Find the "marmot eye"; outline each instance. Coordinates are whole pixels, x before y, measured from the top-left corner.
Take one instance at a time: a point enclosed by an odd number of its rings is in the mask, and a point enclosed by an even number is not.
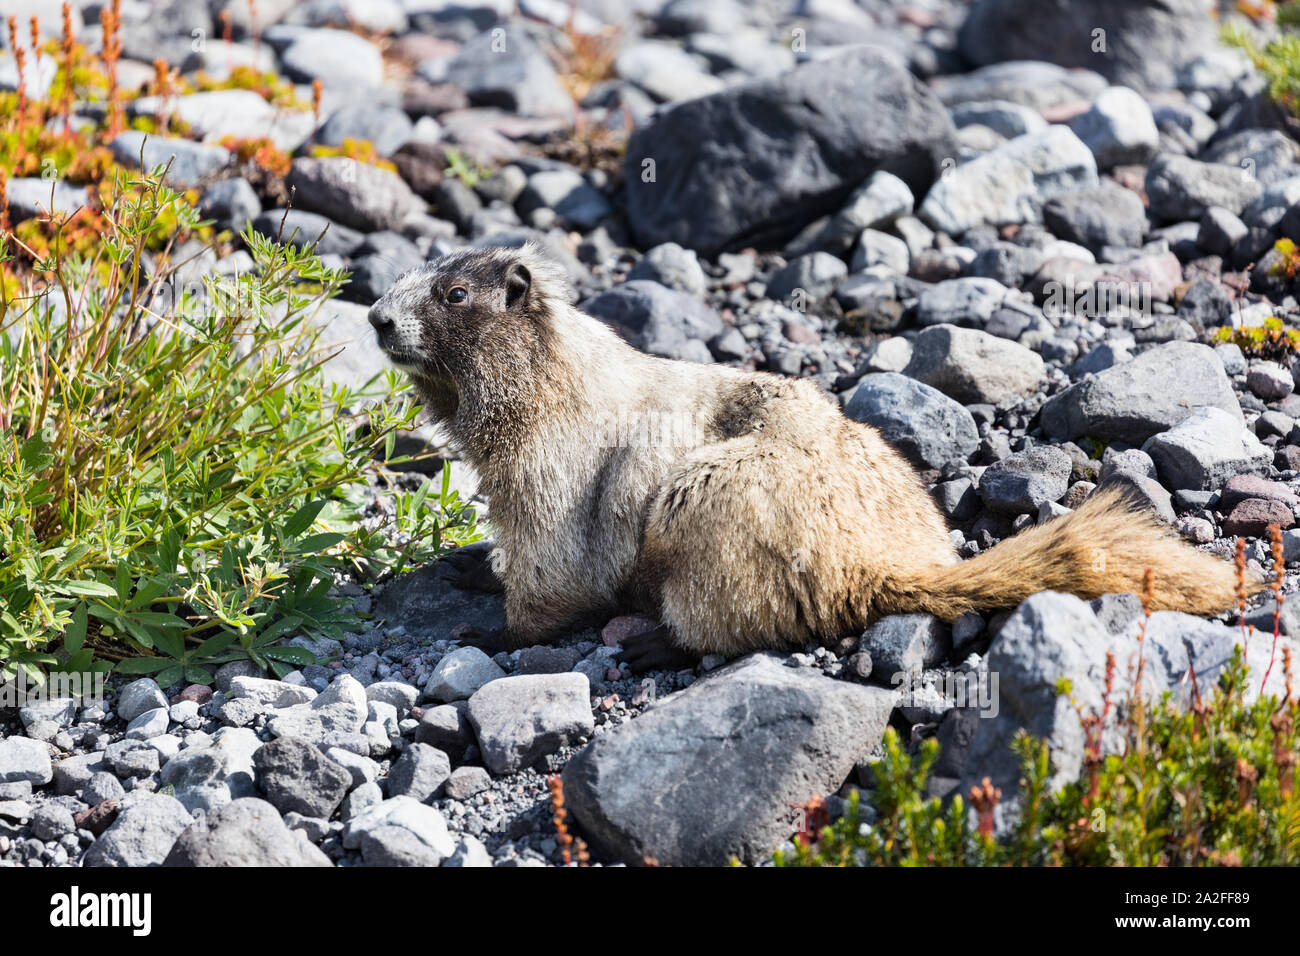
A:
[[[452,288],[447,294],[446,301],[452,304],[459,304],[465,302],[468,297],[468,293],[465,288],[457,286]]]

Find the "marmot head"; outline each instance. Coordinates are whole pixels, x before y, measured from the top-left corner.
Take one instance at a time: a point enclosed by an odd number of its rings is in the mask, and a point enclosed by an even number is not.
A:
[[[548,341],[554,309],[565,304],[566,277],[531,242],[520,249],[494,248],[460,250],[404,275],[370,310],[368,317],[376,332],[378,345],[396,365],[418,379],[461,381],[466,374],[481,375],[486,366],[499,366],[507,373],[540,358]]]

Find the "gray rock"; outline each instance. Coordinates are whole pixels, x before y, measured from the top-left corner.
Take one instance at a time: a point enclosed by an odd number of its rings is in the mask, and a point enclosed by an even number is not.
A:
[[[456,575],[446,563],[438,562],[416,571],[400,575],[390,583],[374,604],[374,616],[393,625],[401,625],[410,633],[428,641],[447,640],[467,625],[489,631],[503,627],[505,623],[504,603],[501,595],[472,593],[455,587],[450,582]]]
[[[424,260],[414,245],[408,242],[401,245],[391,245],[381,251],[360,256],[353,261],[349,280],[341,294],[349,300],[371,305],[389,291],[402,275],[423,265]]]
[[[697,298],[702,298],[706,291],[706,277],[694,252],[674,243],[670,242],[658,245],[648,251],[629,272],[627,278],[632,281],[641,280],[650,280],[669,288]]]
[[[1114,86],[1102,91],[1088,111],[1071,122],[1071,128],[1093,153],[1099,170],[1106,171],[1120,165],[1145,164],[1155,156],[1159,146],[1159,136],[1150,105],[1136,92],[1124,86]]]
[[[967,60],[981,66],[1009,61],[1046,61],[1066,67],[1099,71],[1113,82],[1144,89],[1174,88],[1179,68],[1216,47],[1216,24],[1209,16],[1209,8],[1195,0],[1055,0],[1047,8],[1034,0],[977,0],[958,33],[958,49]],[[1103,53],[1096,50],[1097,30],[1106,45]]]
[[[345,139],[351,138],[371,142],[380,156],[390,156],[413,137],[414,126],[403,110],[389,106],[378,106],[372,103],[358,103],[344,106],[331,114],[317,134],[317,141],[325,145],[342,146]]]
[[[1240,218],[1229,210],[1216,206],[1210,206],[1203,214],[1200,221],[1197,238],[1197,245],[1211,253],[1222,256],[1227,256],[1247,238],[1250,230]]]
[[[445,789],[446,796],[452,799],[467,800],[491,786],[491,777],[482,767],[464,766],[454,770],[446,780]]]
[[[389,797],[408,796],[423,803],[438,795],[451,774],[451,765],[447,754],[424,743],[412,743],[392,766],[387,779],[387,790]]]
[[[1290,395],[1295,387],[1291,371],[1274,362],[1259,361],[1251,363],[1247,375],[1247,387],[1258,397],[1267,402],[1279,401]]]
[[[1173,427],[1150,438],[1142,447],[1153,459],[1164,484],[1170,488],[1210,490],[1217,488],[1235,474],[1260,472],[1268,467],[1273,454],[1235,417],[1214,406],[1200,409]]]
[[[380,826],[368,830],[361,836],[360,847],[365,865],[373,867],[438,867],[444,858],[441,853],[427,845],[408,829],[398,826]]]
[[[348,31],[321,28],[303,30],[295,35],[296,39],[280,53],[280,64],[285,73],[296,82],[309,83],[319,78],[327,89],[353,90],[358,88],[377,87],[383,83],[383,61],[378,48],[362,37]]]
[[[18,177],[8,179],[6,193],[11,221],[15,223],[31,218],[48,216],[53,213],[70,214],[80,207],[87,206],[90,200],[88,191],[84,188],[70,185],[60,179],[48,180],[38,177]]]
[[[866,46],[843,54],[810,62],[780,76],[762,79],[677,105],[636,128],[627,150],[626,171],[629,222],[642,247],[673,241],[709,256],[733,246],[779,244],[822,215],[839,208],[848,194],[881,168],[899,177],[915,195],[923,195],[938,173],[943,159],[955,154],[954,129],[946,113],[930,93],[889,56]]]
[[[563,779],[567,807],[600,849],[624,861],[638,864],[651,857],[662,865],[726,865],[734,855],[746,863],[762,860],[797,828],[797,807],[813,797],[834,792],[855,764],[880,742],[896,696],[893,691],[831,680],[810,669],[786,667],[776,654],[749,656],[700,680],[687,689],[662,700],[637,719],[600,734],[564,768]]]
[[[1065,104],[1076,105],[1081,101],[1089,102],[1109,84],[1100,74],[1084,69],[1068,70],[1051,63],[1038,61],[1014,61],[996,63],[970,72],[934,77],[930,83],[941,101],[950,107],[964,103],[1002,100],[1028,107],[1039,113]]]
[[[144,712],[131,721],[127,728],[126,735],[127,739],[136,740],[145,740],[165,734],[169,725],[169,716],[167,708],[158,708]]]
[[[313,743],[322,742],[329,733],[357,733],[364,724],[369,710],[363,686],[349,675],[342,675],[334,680],[325,691],[309,702],[278,710],[268,719],[267,728],[276,737],[298,737]]]
[[[897,686],[904,676],[919,673],[925,668],[934,666],[946,659],[952,649],[950,628],[932,615],[917,613],[887,615],[871,626],[859,639],[859,651],[869,654],[872,662],[872,675],[877,681]]]
[[[82,801],[92,807],[104,802],[121,800],[125,795],[125,791],[117,777],[110,773],[103,772],[93,774],[88,784],[82,789],[81,796]]]
[[[296,812],[308,817],[330,818],[353,785],[353,776],[350,771],[325,755],[316,745],[292,738],[282,738],[263,745],[253,756],[257,787],[271,804],[283,813]]]
[[[119,695],[115,709],[122,719],[129,722],[147,711],[168,707],[167,699],[153,678],[141,678],[125,686]]]
[[[953,169],[932,188],[920,206],[918,215],[935,229],[956,237],[979,225],[999,226],[1037,221],[1041,216],[1042,204],[1056,195],[1098,186],[1096,163],[1090,150],[1067,127],[1055,125],[1041,132],[1020,137]]]
[[[224,89],[199,92],[168,98],[164,105],[157,97],[147,96],[130,101],[129,110],[136,116],[153,116],[163,107],[174,112],[174,116],[187,125],[196,137],[208,142],[217,142],[227,136],[256,139],[269,138],[277,148],[290,152],[298,148],[314,132],[315,122],[311,111],[284,109],[273,106],[256,91],[243,89]]]
[[[1147,232],[1147,220],[1145,208],[1138,194],[1106,178],[1096,188],[1081,190],[1057,196],[1048,201],[1043,208],[1044,223],[1054,235],[1087,248],[1095,253],[1108,246],[1127,248],[1140,247]]]
[[[169,166],[165,183],[174,189],[183,190],[196,187],[229,165],[232,159],[230,151],[222,147],[202,144],[187,139],[150,136],[138,131],[129,130],[119,134],[109,146],[117,162],[129,168],[140,168],[143,155],[143,170],[149,171],[158,166]]]
[[[342,837],[344,847],[351,849],[361,849],[366,838],[373,840],[372,854],[388,841],[383,838],[388,836],[396,840],[396,834],[381,834],[376,831],[391,828],[403,830],[423,847],[421,854],[427,865],[436,865],[455,851],[455,842],[448,833],[445,820],[441,812],[410,797],[399,796],[368,807],[349,820]]]
[[[482,842],[470,835],[463,835],[458,840],[455,851],[441,865],[445,867],[492,867],[492,860]]]
[[[46,743],[19,736],[0,739],[0,785],[24,780],[38,786],[49,783],[53,778],[53,766],[51,762],[49,747]]]
[[[339,224],[324,216],[301,209],[281,209],[267,210],[256,215],[251,224],[254,231],[275,241],[300,248],[314,247],[317,254],[324,255],[350,256],[360,248],[366,237],[363,233]]]
[[[824,220],[818,220],[802,231],[785,249],[786,257],[793,257],[819,250],[839,254],[845,253],[864,230],[881,230],[891,225],[900,217],[911,213],[914,207],[915,199],[907,184],[891,173],[879,169],[850,196],[848,201],[840,210]]]
[[[407,713],[416,705],[419,695],[419,690],[412,685],[398,681],[380,681],[365,687],[366,696],[368,701],[381,701],[394,707],[400,715]]]
[[[457,700],[466,700],[480,688],[489,682],[506,676],[505,671],[482,651],[475,647],[469,646],[455,649],[444,656],[435,667],[423,691],[424,696],[444,703]]]
[[[426,710],[415,733],[415,741],[425,743],[445,752],[455,761],[459,761],[463,756],[466,748],[474,743],[473,732],[467,717],[467,704],[460,702],[454,705],[443,705]]]
[[[545,169],[534,173],[528,178],[527,185],[517,202],[521,214],[527,215],[539,209],[552,209],[560,220],[584,232],[589,231],[612,213],[612,206],[602,192],[590,185],[580,173],[571,169]]]
[[[923,291],[918,299],[916,310],[917,322],[923,326],[942,324],[983,327],[1006,301],[1010,290],[992,278],[964,277],[941,281]]]
[[[351,786],[355,788],[377,780],[379,772],[379,765],[371,758],[337,746],[326,746],[325,751],[326,756],[332,761],[345,769],[351,777]]]
[[[161,784],[173,787],[176,799],[190,811],[200,810],[207,811],[240,798],[256,795],[254,756],[262,744],[253,731],[245,728],[224,728],[213,735],[211,741],[190,747],[168,760],[159,777]]]
[[[147,794],[142,799],[123,808],[113,823],[87,850],[82,862],[84,866],[108,866],[141,867],[162,865],[178,838],[193,822],[189,811],[175,798],[159,794]]]
[[[706,362],[713,361],[705,342],[724,332],[724,326],[718,314],[696,298],[647,280],[627,281],[582,304],[583,310],[610,325],[632,344],[643,351],[664,357]]]
[[[657,100],[669,102],[687,100],[717,92],[725,86],[723,82],[709,73],[704,62],[680,47],[666,42],[652,40],[630,43],[618,52],[615,63],[616,71],[620,77],[635,84]]]
[[[38,721],[49,721],[61,728],[69,727],[74,721],[77,711],[77,700],[72,697],[55,697],[51,698],[29,698],[18,707],[20,719],[24,727],[29,728]]]
[[[377,782],[372,781],[360,784],[354,788],[344,800],[340,809],[340,820],[349,821],[370,807],[377,805],[383,801],[383,793]]]
[[[1033,394],[1039,386],[1044,370],[1042,357],[1021,345],[977,330],[942,324],[924,329],[913,341],[912,357],[902,373],[939,390],[962,404],[982,403],[997,404]]]
[[[992,510],[1012,514],[1036,514],[1044,504],[1061,501],[1068,489],[1072,463],[1068,454],[1059,447],[1040,445],[1026,451],[1014,454],[988,467],[980,477],[979,492],[986,505]]]
[[[349,227],[362,231],[397,230],[409,214],[423,209],[423,204],[399,175],[388,170],[345,157],[296,158],[286,182],[296,189],[295,200],[298,208],[316,212]]]
[[[96,774],[109,771],[110,767],[103,752],[94,751],[65,758],[54,764],[52,775],[56,794],[62,796],[71,795],[83,790]]]
[[[879,428],[884,438],[923,467],[939,468],[954,460],[966,460],[979,446],[980,439],[973,417],[964,407],[936,389],[900,374],[886,372],[867,375],[850,395],[844,409],[846,416]]]
[[[1019,103],[1002,100],[992,100],[960,103],[950,108],[950,115],[958,128],[974,125],[987,127],[1007,139],[1012,139],[1025,134],[1041,132],[1048,125],[1039,112]]]
[[[794,307],[802,311],[801,306],[824,300],[847,275],[848,269],[842,260],[826,252],[814,252],[796,258],[780,269],[769,279],[766,296],[776,301],[787,302],[794,299]]]
[[[199,208],[202,215],[240,232],[261,212],[261,204],[256,192],[248,180],[238,177],[215,183],[205,189],[200,199]]]
[[[1136,444],[1179,423],[1199,408],[1215,406],[1241,423],[1241,409],[1218,357],[1208,346],[1186,342],[1172,342],[1152,348],[1128,362],[1107,369],[1054,395],[1041,409],[1041,425],[1048,436],[1062,440],[1072,440],[1089,435]]]
[[[463,45],[460,52],[448,66],[445,81],[462,89],[474,105],[496,107],[526,116],[571,118],[574,107],[573,101],[560,83],[554,68],[545,55],[522,29],[509,25],[481,33]]]
[[[860,234],[851,262],[851,269],[855,272],[878,266],[882,266],[901,275],[906,275],[910,266],[910,253],[906,242],[890,234],[871,229],[865,229]]]
[[[1135,640],[1143,616],[1132,595],[1117,614],[1108,612],[1104,624],[1086,603],[1070,595],[1044,591],[1023,602],[998,632],[988,655],[988,671],[998,675],[998,714],[979,722],[966,760],[963,789],[987,776],[1011,798],[1020,778],[1019,760],[1009,747],[1013,736],[1023,727],[1031,736],[1048,741],[1052,774],[1048,786],[1053,789],[1078,778],[1083,763],[1085,738],[1074,703],[1087,715],[1100,712],[1107,652],[1115,652],[1116,667],[1112,700],[1123,701],[1129,696],[1139,646],[1146,660],[1141,695],[1150,702],[1170,690],[1177,705],[1186,706],[1192,693],[1185,674],[1193,667],[1201,690],[1215,685],[1241,636],[1235,628],[1176,612],[1152,613],[1142,645]],[[1253,674],[1263,675],[1270,649],[1265,642],[1248,642],[1246,660]],[[1112,727],[1102,737],[1103,752],[1114,753],[1124,742]],[[1071,698],[1056,693],[1057,682],[1064,677],[1071,682]],[[1253,699],[1259,682],[1251,680],[1245,694]],[[1274,673],[1269,685],[1281,687]]]
[[[190,826],[178,837],[163,863],[164,866],[246,867],[287,866],[333,866],[326,855],[297,832],[288,828],[275,808],[264,800],[248,796],[213,809]]]
[[[77,827],[72,813],[64,806],[53,803],[47,803],[35,809],[30,822],[33,836],[42,841],[55,841],[67,835],[75,833]]]
[[[571,672],[566,674],[526,675],[503,678],[484,685],[469,699],[468,718],[475,731],[484,762],[490,771],[500,774],[513,772],[592,733],[595,724],[591,710],[589,681],[583,674]]]
[[[318,696],[316,691],[312,688],[283,681],[242,675],[233,677],[226,693],[227,697],[234,699],[247,698],[263,708],[276,709],[309,702]]]
[[[1163,154],[1149,165],[1145,183],[1152,217],[1173,222],[1198,221],[1210,207],[1220,207],[1238,215],[1261,193],[1261,186],[1257,180],[1243,175],[1240,168],[1218,164],[1205,163],[1188,157]]]

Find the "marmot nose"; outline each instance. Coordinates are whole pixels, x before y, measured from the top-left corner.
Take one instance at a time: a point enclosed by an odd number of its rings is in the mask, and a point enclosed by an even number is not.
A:
[[[378,331],[392,328],[394,324],[393,318],[384,308],[382,303],[375,303],[368,312],[368,319],[371,325]]]

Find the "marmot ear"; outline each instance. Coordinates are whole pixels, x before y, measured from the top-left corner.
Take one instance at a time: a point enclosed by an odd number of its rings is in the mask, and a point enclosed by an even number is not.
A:
[[[511,309],[525,300],[531,287],[531,274],[527,268],[521,264],[512,264],[508,270],[505,281],[507,307]]]

